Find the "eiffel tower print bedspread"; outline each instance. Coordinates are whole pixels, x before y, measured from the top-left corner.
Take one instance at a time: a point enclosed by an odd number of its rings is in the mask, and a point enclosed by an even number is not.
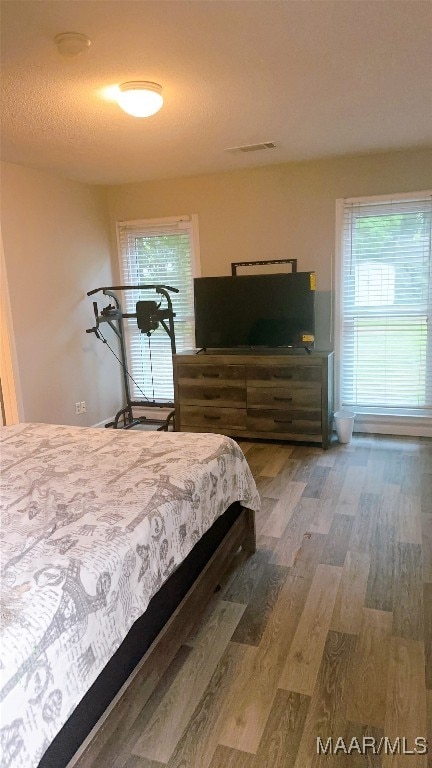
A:
[[[0,496],[2,515],[1,542],[1,648],[0,652],[1,768],[34,768],[59,730],[123,640],[135,620],[142,615],[152,597],[218,517],[236,500],[256,511],[260,502],[250,470],[238,445],[228,437],[206,434],[110,430],[39,424],[21,424],[0,429],[2,480]]]

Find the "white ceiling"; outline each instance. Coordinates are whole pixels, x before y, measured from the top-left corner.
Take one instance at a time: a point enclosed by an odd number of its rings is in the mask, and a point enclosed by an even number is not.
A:
[[[51,170],[85,182],[110,184],[208,172],[333,155],[420,146],[432,143],[432,2],[428,0],[191,0],[6,0],[1,3],[3,92],[2,159]],[[154,80],[162,85],[166,104],[159,113],[149,119],[129,117],[101,94],[103,88],[136,79]],[[82,32],[93,40],[89,52],[76,59],[62,59],[53,42],[54,35],[67,31]],[[225,148],[273,140],[278,148],[250,154],[226,153]]]

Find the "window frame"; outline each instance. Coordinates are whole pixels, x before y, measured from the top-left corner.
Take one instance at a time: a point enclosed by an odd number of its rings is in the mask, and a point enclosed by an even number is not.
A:
[[[350,204],[372,203],[409,200],[432,196],[432,189],[403,193],[343,198],[337,198],[336,203],[335,240],[335,274],[333,290],[334,300],[334,340],[335,362],[334,396],[335,410],[341,410],[342,370],[342,360],[343,296],[344,242],[344,223],[345,205]],[[390,414],[383,408],[371,408],[364,407],[357,413],[355,423],[355,430],[361,432],[385,434],[432,437],[432,418],[428,415]],[[428,343],[432,343],[432,337]]]
[[[119,231],[121,226],[140,226],[142,225],[148,227],[161,225],[178,223],[184,221],[189,221],[191,225],[191,245],[192,267],[192,273],[193,277],[201,277],[201,271],[200,247],[199,238],[199,225],[198,214],[189,214],[176,216],[145,219],[122,219],[116,221],[117,267],[120,280],[122,276],[122,262]]]
[[[116,221],[117,266],[120,284],[124,284],[124,280],[122,266],[122,255],[120,237],[120,229],[127,226],[136,227],[143,227],[143,229],[151,229],[151,227],[155,227],[186,222],[190,224],[190,239],[191,269],[192,279],[201,276],[201,267],[199,237],[199,227],[198,214],[184,214],[184,215],[146,219],[142,218],[136,219],[120,219]],[[146,405],[144,400],[141,407],[145,409]],[[127,344],[127,337],[124,342]]]

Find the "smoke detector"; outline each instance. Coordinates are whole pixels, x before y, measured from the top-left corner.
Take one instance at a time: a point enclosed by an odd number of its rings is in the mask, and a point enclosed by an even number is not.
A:
[[[55,36],[54,41],[60,55],[66,58],[74,58],[87,51],[91,44],[91,40],[85,34],[74,32],[64,32],[66,33],[61,33]]]

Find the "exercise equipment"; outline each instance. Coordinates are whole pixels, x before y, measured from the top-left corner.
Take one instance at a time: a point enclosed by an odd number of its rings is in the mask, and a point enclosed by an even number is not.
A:
[[[170,292],[179,293],[178,289],[165,285],[145,285],[112,286],[97,288],[87,292],[88,297],[100,292],[113,301],[99,311],[97,301],[93,302],[95,325],[85,331],[93,334],[107,346],[119,362],[122,368],[124,392],[126,405],[117,412],[113,421],[105,425],[107,427],[129,429],[140,424],[149,424],[158,425],[158,431],[167,431],[170,424],[174,424],[174,402],[156,400],[154,396],[154,387],[151,351],[151,336],[159,327],[169,336],[172,356],[176,351],[174,321],[175,314],[173,310]],[[139,330],[148,336],[150,366],[153,386],[152,398],[148,397],[128,371],[124,326],[124,319],[136,319]],[[147,300],[137,300],[135,313],[124,313],[116,291],[154,291],[162,297],[161,301]],[[172,409],[165,419],[150,418],[146,416],[134,417],[133,407],[164,408]],[[120,350],[120,358],[112,349],[100,328],[103,323],[107,323],[119,340]],[[130,390],[130,379],[143,395],[144,400],[132,400]]]

